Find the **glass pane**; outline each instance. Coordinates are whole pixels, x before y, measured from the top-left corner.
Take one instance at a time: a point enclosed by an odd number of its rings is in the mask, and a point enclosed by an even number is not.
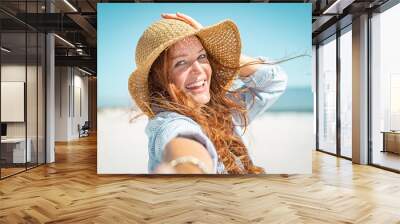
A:
[[[37,76],[38,70],[37,66],[38,60],[37,53],[38,55],[37,42],[38,40],[36,32],[30,32],[26,34],[28,39],[27,44],[27,92],[27,109],[27,141],[28,145],[27,149],[30,150],[30,157],[27,164],[28,168],[32,167],[37,165],[37,144],[37,135],[38,129],[37,120],[38,122],[37,115],[38,115],[37,110],[37,89]]]
[[[45,56],[46,58],[45,49],[45,35],[39,32],[38,39],[38,61],[39,59],[38,68],[38,79],[37,77],[38,85],[38,163],[41,164],[45,163]]]
[[[26,161],[30,158],[30,151],[26,152],[26,131],[25,108],[26,78],[26,33],[7,33],[3,32],[1,35],[1,46],[3,50],[1,50],[2,57],[1,66],[1,120],[2,128],[1,153],[2,178],[24,170],[25,170]]]
[[[318,137],[319,149],[325,151],[332,153],[336,153],[336,41],[333,37],[333,40],[325,44],[319,46],[318,51],[318,87],[319,95],[318,99],[319,117],[319,130]]]
[[[352,34],[351,30],[341,35],[340,40],[340,70],[341,68],[340,76],[340,109],[341,131],[341,155],[351,158],[352,156]]]
[[[372,52],[375,52],[372,56],[372,110],[371,114],[372,118],[372,163],[393,169],[400,170],[400,113],[399,109],[400,95],[400,64],[398,61],[398,53],[400,50],[400,34],[395,27],[398,27],[398,21],[400,21],[400,3],[392,8],[380,14],[375,15],[372,19]]]
[[[45,57],[45,35],[40,33],[18,20],[12,18],[0,11],[0,19],[8,21],[0,24],[2,53],[1,66],[1,77],[2,103],[0,108],[2,116],[2,143],[0,146],[0,158],[1,178],[7,176],[45,162],[45,77],[44,73]],[[22,20],[26,18],[35,23],[30,17],[37,13],[41,13],[45,12],[45,0],[39,1],[1,1],[0,6]]]

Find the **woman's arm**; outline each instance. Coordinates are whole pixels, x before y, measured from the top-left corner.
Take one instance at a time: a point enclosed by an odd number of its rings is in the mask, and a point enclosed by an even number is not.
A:
[[[263,64],[250,64],[241,68],[239,72],[239,76],[243,78],[246,77],[247,77],[255,73],[262,65]],[[240,61],[240,65],[244,65],[251,62],[258,61],[260,61],[256,59],[242,54],[241,53]]]
[[[199,159],[205,166],[208,170],[212,170],[213,164],[212,160],[208,152],[203,145],[196,141],[188,138],[178,137],[170,141],[167,145],[165,150],[164,159],[165,162],[170,162],[178,158],[183,157],[190,156]],[[202,173],[199,167],[191,163],[182,163],[175,166],[177,173]]]
[[[208,173],[218,173],[218,154],[212,142],[203,131],[201,127],[196,122],[189,118],[180,114],[173,112],[161,112],[154,118],[149,120],[145,130],[148,137],[149,162],[148,167],[149,172],[154,173],[176,173],[176,170],[166,169],[159,170],[161,164],[166,165],[171,163],[171,161],[175,160],[172,164],[176,163],[176,167],[180,164],[189,163],[193,163],[189,166],[198,166],[196,160],[203,164],[204,170]],[[190,173],[185,171],[180,173]]]
[[[282,95],[285,90],[287,86],[287,76],[285,72],[277,65],[265,64],[251,64],[242,68],[239,73],[239,77],[244,85],[242,88],[245,91],[241,93],[241,96],[247,106],[248,114],[248,123],[252,122],[253,120],[267,109]],[[256,59],[241,55],[241,64],[247,63],[251,61],[266,61],[266,59],[261,57],[258,59]]]
[[[204,173],[202,169],[199,166],[189,162],[180,163],[173,167],[170,164],[171,161],[181,158],[185,157],[189,157],[197,159],[203,164],[207,170],[212,170],[213,164],[212,160],[208,152],[203,145],[196,141],[188,138],[181,137],[177,137],[173,139],[165,146],[162,163],[155,169],[154,173],[160,173],[158,174],[166,173],[189,174],[200,174]]]

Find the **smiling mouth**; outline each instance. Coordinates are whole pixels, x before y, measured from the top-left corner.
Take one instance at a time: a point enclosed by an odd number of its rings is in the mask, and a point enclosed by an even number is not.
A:
[[[202,90],[204,86],[205,87],[207,83],[208,82],[204,79],[199,81],[191,83],[190,84],[185,86],[185,88],[192,91],[197,90]]]

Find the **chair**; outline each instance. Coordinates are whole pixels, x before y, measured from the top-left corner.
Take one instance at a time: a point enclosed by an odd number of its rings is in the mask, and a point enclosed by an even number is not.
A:
[[[80,125],[78,124],[79,138],[83,137],[87,137],[89,134],[90,125],[89,121],[85,121],[84,125],[80,127]]]

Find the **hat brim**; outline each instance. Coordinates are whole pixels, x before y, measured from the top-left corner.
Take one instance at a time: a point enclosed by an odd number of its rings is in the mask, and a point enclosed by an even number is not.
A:
[[[236,76],[239,69],[241,49],[241,42],[239,30],[233,21],[229,20],[225,20],[214,25],[203,28],[171,40],[160,46],[150,54],[143,66],[139,67],[132,72],[129,78],[128,85],[129,91],[136,104],[146,115],[150,116],[152,113],[149,103],[148,76],[150,69],[156,59],[166,48],[187,37],[194,35],[198,36],[203,46],[206,50],[218,64],[222,65],[220,70],[213,71],[213,75],[219,76],[223,86],[227,89],[229,89]]]

